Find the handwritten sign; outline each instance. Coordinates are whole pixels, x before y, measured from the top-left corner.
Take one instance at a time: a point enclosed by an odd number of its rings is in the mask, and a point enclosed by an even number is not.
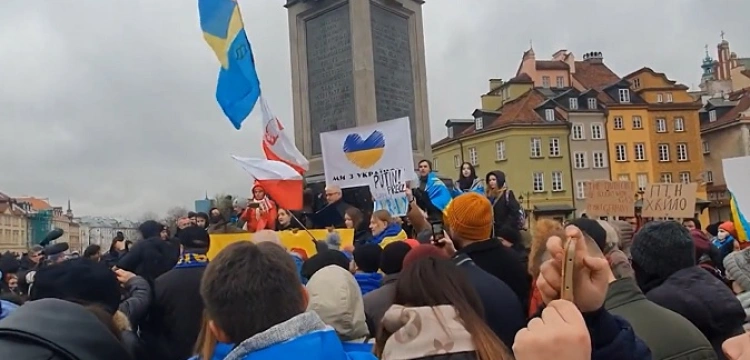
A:
[[[590,217],[613,216],[630,217],[634,216],[635,210],[635,183],[631,181],[620,181],[596,180],[594,181],[586,182],[584,190],[586,199],[586,214]]]
[[[654,184],[648,184],[643,195],[643,202],[641,215],[644,217],[659,218],[691,218],[695,216],[695,208],[697,187],[697,183],[684,184],[680,183],[658,183]]]
[[[406,169],[389,169],[377,173],[371,177],[370,190],[373,197],[374,211],[381,210],[386,210],[393,216],[405,216],[408,211],[409,204],[404,191],[406,182],[409,177]]]

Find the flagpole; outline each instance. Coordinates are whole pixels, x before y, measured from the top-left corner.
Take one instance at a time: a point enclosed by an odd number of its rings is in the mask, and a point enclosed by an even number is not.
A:
[[[311,238],[314,243],[315,243],[318,241],[315,237],[305,226],[291,211],[288,211],[288,212],[293,219],[297,221],[297,222],[308,235],[310,235]]]

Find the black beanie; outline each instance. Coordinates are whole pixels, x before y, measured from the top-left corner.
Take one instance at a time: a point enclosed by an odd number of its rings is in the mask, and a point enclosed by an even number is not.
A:
[[[53,298],[85,304],[96,304],[101,306],[112,315],[118,310],[120,299],[120,285],[114,272],[105,265],[83,258],[79,258],[43,267],[36,272],[30,294],[30,300],[35,300],[47,298]]]
[[[689,232],[680,223],[673,221],[654,221],[646,224],[635,234],[631,248],[631,255],[633,263],[647,275],[665,279],[680,270],[696,265],[695,256],[695,247]]]
[[[330,250],[318,253],[311,257],[303,263],[301,270],[301,274],[304,278],[309,279],[319,270],[330,265],[337,265],[349,271],[349,266],[350,260],[343,252],[336,250]]]
[[[516,228],[511,227],[507,226],[503,226],[502,228],[498,229],[495,233],[495,237],[504,239],[512,244],[517,244],[521,243],[521,235],[520,231]]]
[[[177,236],[182,246],[187,249],[208,249],[210,244],[210,238],[208,232],[203,228],[196,226],[189,226],[181,230],[180,230]]]
[[[151,238],[159,236],[161,231],[166,227],[155,220],[147,220],[141,224],[138,228],[142,235],[142,238],[145,239]]]
[[[606,247],[606,231],[596,220],[585,218],[578,218],[568,222],[568,225],[573,225],[577,227],[586,235],[592,238],[602,252]]]
[[[410,245],[403,241],[396,241],[386,246],[382,251],[380,262],[380,270],[382,270],[384,274],[388,275],[400,273],[402,269],[404,259],[408,252],[412,249]]]
[[[354,261],[360,271],[367,273],[377,273],[380,266],[382,252],[382,248],[376,244],[369,243],[356,247],[353,253]]]

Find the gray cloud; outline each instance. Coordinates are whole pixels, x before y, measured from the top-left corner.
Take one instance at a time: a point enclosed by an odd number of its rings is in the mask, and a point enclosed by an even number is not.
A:
[[[136,216],[148,210],[162,212],[174,205],[190,206],[194,199],[221,192],[250,194],[246,176],[228,155],[259,155],[260,117],[256,112],[247,120],[243,131],[235,132],[218,107],[213,97],[218,63],[201,37],[195,1],[103,1],[5,0],[0,5],[0,192],[47,197],[60,206],[70,197],[77,213]],[[684,83],[698,85],[704,43],[710,44],[712,52],[722,30],[726,31],[734,52],[750,57],[750,43],[741,37],[750,3],[739,0],[723,0],[723,8],[701,0],[629,1],[625,5],[589,0],[546,1],[474,0],[469,1],[431,0],[424,7],[432,140],[443,138],[445,118],[467,117],[477,105],[490,77],[511,78],[531,39],[538,56],[547,56],[562,47],[578,53],[602,50],[606,62],[621,76],[646,65]],[[265,94],[275,112],[292,128],[287,16],[282,1],[241,1],[247,30],[253,44]]]

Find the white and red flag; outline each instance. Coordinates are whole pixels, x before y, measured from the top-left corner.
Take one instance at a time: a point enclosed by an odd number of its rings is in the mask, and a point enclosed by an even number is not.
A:
[[[276,204],[278,208],[282,208],[288,210],[301,210],[303,206],[303,177],[295,168],[284,162],[280,161],[232,156],[249,175],[264,189],[266,193]]]
[[[266,158],[269,160],[279,161],[287,164],[300,174],[304,174],[309,168],[309,162],[297,148],[294,142],[293,136],[289,136],[281,122],[272,112],[265,99],[261,96],[260,101],[263,119],[263,127],[262,148]]]

